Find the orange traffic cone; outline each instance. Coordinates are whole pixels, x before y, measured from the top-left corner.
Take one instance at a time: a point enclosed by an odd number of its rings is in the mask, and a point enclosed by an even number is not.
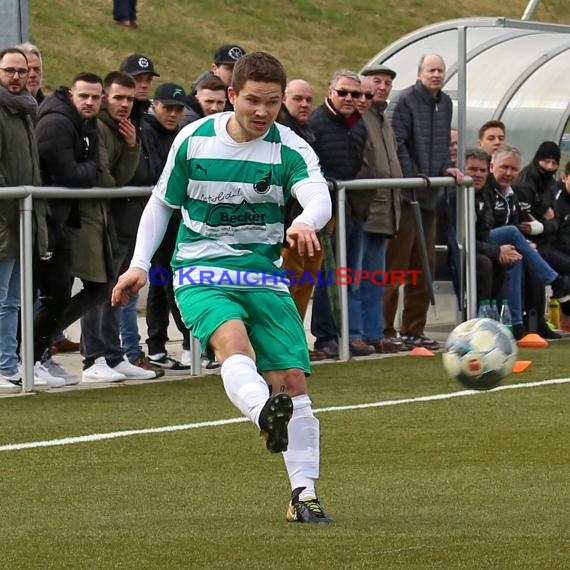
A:
[[[543,338],[539,335],[535,333],[529,333],[517,342],[517,345],[522,348],[548,348],[549,345],[548,341]]]
[[[525,371],[532,363],[532,361],[526,361],[520,360],[515,362],[512,372],[515,373],[521,373]]]
[[[417,347],[413,349],[408,353],[410,357],[411,356],[431,357],[435,356],[434,352],[424,347]]]

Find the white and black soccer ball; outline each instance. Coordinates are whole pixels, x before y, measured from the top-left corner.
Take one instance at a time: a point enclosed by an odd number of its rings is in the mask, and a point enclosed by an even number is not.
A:
[[[443,358],[443,365],[449,377],[456,380],[464,386],[470,389],[481,390],[489,390],[495,388],[505,376],[511,373],[517,356],[517,347],[511,332],[503,325],[492,319],[484,318],[477,318],[461,323],[451,332],[446,342]]]

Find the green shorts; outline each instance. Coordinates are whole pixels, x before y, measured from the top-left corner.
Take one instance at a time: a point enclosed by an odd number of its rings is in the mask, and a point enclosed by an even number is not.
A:
[[[208,345],[209,339],[219,326],[229,320],[237,319],[243,322],[256,355],[256,363],[259,371],[284,370],[294,368],[299,368],[310,374],[309,352],[303,325],[293,300],[287,291],[278,291],[262,288],[234,289],[229,287],[194,285],[177,289],[175,293],[180,312],[186,326],[200,342],[202,351],[207,353],[210,358],[214,356]]]

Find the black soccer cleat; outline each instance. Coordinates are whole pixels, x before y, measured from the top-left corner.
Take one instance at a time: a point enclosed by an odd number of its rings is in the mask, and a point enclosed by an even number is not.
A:
[[[261,430],[261,434],[266,441],[266,446],[269,451],[273,453],[277,453],[286,451],[288,446],[288,424],[291,418],[293,411],[293,404],[290,396],[284,392],[280,392],[269,397],[266,403],[262,409],[259,418],[259,425]]]
[[[334,519],[327,515],[317,498],[307,498],[300,501],[299,496],[304,487],[301,487],[294,490],[292,494],[292,498],[286,514],[286,518],[288,522],[307,523],[334,523]]]

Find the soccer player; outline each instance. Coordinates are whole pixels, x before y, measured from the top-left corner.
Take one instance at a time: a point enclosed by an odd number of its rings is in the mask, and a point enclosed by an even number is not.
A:
[[[175,295],[184,321],[208,352],[222,363],[221,372],[225,390],[232,403],[260,429],[270,452],[282,452],[293,492],[286,516],[289,522],[317,523],[332,522],[318,501],[315,485],[319,474],[319,424],[312,411],[305,374],[310,371],[308,352],[303,326],[285,280],[280,278],[284,203],[294,196],[304,209],[287,230],[286,240],[303,255],[312,255],[321,248],[316,234],[331,218],[331,204],[327,185],[321,173],[316,155],[307,143],[288,129],[274,122],[279,113],[286,83],[285,71],[279,61],[266,52],[254,52],[238,60],[228,92],[235,111],[208,116],[187,126],[175,139],[164,169],[140,221],[135,252],[129,269],[119,279],[112,293],[112,304],[124,303],[145,284],[152,254],[160,242],[173,209],[182,209],[182,222],[173,259]]]

